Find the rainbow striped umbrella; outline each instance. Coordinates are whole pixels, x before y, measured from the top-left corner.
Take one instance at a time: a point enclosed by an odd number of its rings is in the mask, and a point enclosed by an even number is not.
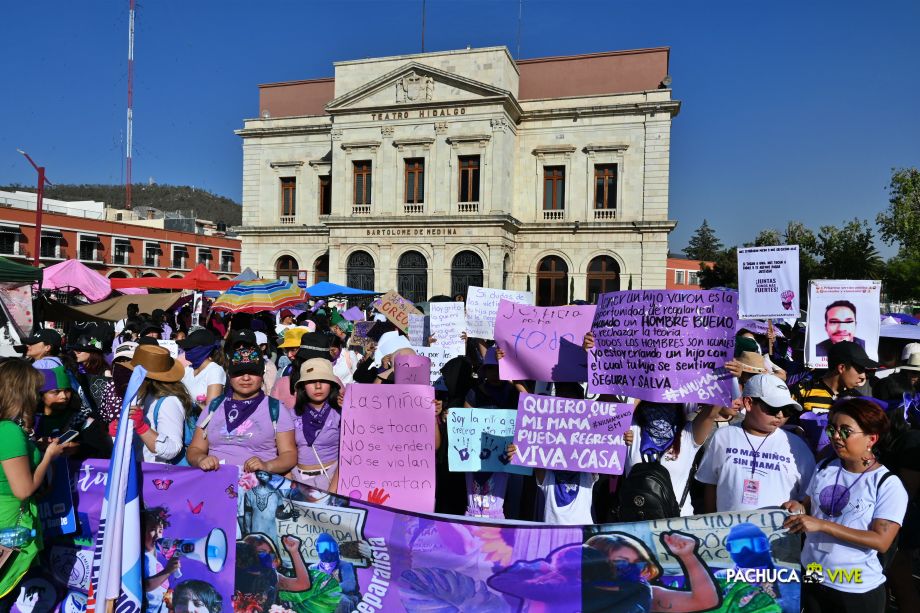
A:
[[[306,302],[310,298],[309,294],[302,289],[288,282],[280,280],[256,280],[238,283],[217,298],[211,307],[211,311],[220,311],[234,313],[254,313],[262,311],[276,311]]]

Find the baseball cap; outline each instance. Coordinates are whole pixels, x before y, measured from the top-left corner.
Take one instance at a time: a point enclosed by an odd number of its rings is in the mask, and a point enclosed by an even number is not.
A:
[[[32,345],[40,342],[59,348],[61,347],[62,339],[61,335],[56,330],[50,329],[42,329],[34,332],[22,342],[25,345]]]
[[[751,377],[745,385],[742,393],[743,397],[757,398],[772,408],[791,408],[798,412],[803,412],[802,406],[793,399],[789,390],[784,381],[774,375],[768,374],[759,374]]]
[[[859,366],[865,369],[877,369],[880,367],[879,363],[870,359],[861,345],[851,341],[841,341],[832,345],[828,352],[828,365],[830,369],[842,364]]]
[[[251,374],[261,376],[264,374],[264,360],[257,348],[251,347],[242,347],[232,351],[229,355],[229,363],[227,372],[230,377],[235,377],[244,374]]]
[[[227,348],[233,348],[239,345],[244,345],[254,347],[258,346],[256,334],[253,330],[247,328],[238,330],[232,333],[228,339]]]

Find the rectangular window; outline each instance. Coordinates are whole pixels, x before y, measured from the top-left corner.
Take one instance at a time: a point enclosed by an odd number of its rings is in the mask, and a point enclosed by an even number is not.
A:
[[[565,175],[565,168],[561,166],[548,166],[544,168],[544,197],[543,206],[544,210],[564,210]]]
[[[211,250],[207,248],[198,248],[198,263],[202,263],[208,268],[210,268],[210,262],[212,258]]]
[[[296,213],[296,178],[292,177],[281,177],[281,216],[286,217],[293,217]]]
[[[424,203],[424,159],[421,158],[405,159],[405,203],[410,204],[419,204]]]
[[[221,265],[220,270],[223,272],[230,272],[232,269],[233,259],[233,251],[221,251]]]
[[[156,267],[160,264],[158,259],[161,252],[159,244],[155,243],[145,243],[145,250],[144,265],[148,267]]]
[[[477,155],[459,157],[459,202],[479,202],[480,198],[480,157]]]
[[[372,183],[372,166],[370,161],[354,161],[354,204],[359,205],[371,205]]]
[[[173,246],[172,261],[172,268],[182,269],[187,267],[186,262],[188,254],[187,250],[185,246]]]
[[[617,164],[596,164],[595,169],[595,209],[616,209],[617,174]]]
[[[319,176],[319,215],[331,215],[332,210],[331,187],[331,176]]]
[[[14,255],[16,250],[16,245],[19,234],[19,227],[0,226],[0,253],[7,255]]]
[[[118,265],[127,265],[129,261],[130,241],[122,239],[113,239],[113,244],[112,263]]]
[[[688,282],[690,285],[699,286],[699,272],[695,271],[688,271]]]
[[[675,271],[675,283],[679,285],[684,285],[685,283],[685,271],[680,270],[676,270],[678,271]]]
[[[83,235],[79,237],[79,259],[86,261],[95,261],[97,256],[97,247],[99,242],[97,236],[91,236]]]

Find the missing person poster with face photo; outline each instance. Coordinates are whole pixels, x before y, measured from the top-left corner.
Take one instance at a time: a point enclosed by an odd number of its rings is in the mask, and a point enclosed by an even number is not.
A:
[[[828,352],[833,344],[843,341],[853,342],[861,346],[872,360],[876,360],[878,356],[878,344],[880,329],[880,281],[858,280],[812,280],[809,285],[809,298],[805,353],[807,366],[814,368],[827,368]]]

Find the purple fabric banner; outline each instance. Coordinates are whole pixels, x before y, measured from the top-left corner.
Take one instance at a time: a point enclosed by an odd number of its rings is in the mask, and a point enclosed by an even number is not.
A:
[[[731,401],[731,375],[722,367],[733,356],[735,328],[738,310],[736,293],[721,291],[686,291],[641,290],[607,293],[600,297],[592,328],[596,345],[589,353],[588,392],[623,395],[650,401],[681,403],[696,402],[728,405]]]
[[[519,304],[502,299],[499,304],[495,325],[495,342],[506,353],[499,364],[501,378],[507,380],[527,380],[569,382],[583,382],[587,380],[587,354],[582,348],[584,336],[591,328],[595,306],[539,307]]]
[[[510,463],[520,466],[569,471],[622,475],[626,450],[623,434],[628,430],[632,419],[634,405],[526,394],[521,394],[518,407],[514,441],[519,450]]]
[[[429,385],[394,384],[390,385],[352,384],[347,386],[341,421],[342,426],[338,483],[338,491],[352,497],[412,511],[432,512],[434,508],[435,476],[434,455],[434,434],[435,424],[434,389]]]

